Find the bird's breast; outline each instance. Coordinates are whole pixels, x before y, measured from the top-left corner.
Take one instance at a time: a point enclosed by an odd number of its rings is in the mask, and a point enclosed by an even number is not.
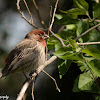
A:
[[[33,56],[35,56],[35,59],[33,59],[33,63],[32,64],[33,70],[36,70],[39,66],[44,64],[45,60],[45,47],[44,47],[40,45],[38,46],[37,44],[37,47]]]

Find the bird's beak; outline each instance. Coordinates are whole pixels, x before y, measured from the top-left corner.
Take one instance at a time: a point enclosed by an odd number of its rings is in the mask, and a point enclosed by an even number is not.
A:
[[[44,36],[44,39],[46,39],[50,38],[46,33]]]

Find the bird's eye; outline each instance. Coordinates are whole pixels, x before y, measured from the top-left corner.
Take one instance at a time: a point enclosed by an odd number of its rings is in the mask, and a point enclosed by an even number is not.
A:
[[[37,34],[40,36],[41,36],[41,34]]]

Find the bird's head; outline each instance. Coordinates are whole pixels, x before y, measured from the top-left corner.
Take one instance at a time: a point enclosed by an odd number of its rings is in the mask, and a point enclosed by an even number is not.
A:
[[[50,37],[46,34],[45,33],[44,31],[37,29],[34,30],[28,33],[25,37],[25,39],[32,39],[30,40],[35,39],[37,41],[41,42],[45,45],[44,46],[46,45],[45,40],[46,39]]]

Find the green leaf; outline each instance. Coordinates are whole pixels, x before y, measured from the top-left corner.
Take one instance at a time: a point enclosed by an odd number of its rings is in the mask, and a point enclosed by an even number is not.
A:
[[[70,48],[64,47],[61,48],[55,52],[53,53],[57,56],[61,56],[67,53],[69,53],[67,54],[73,53],[72,48],[68,47]]]
[[[73,92],[80,92],[81,91],[78,86],[79,78],[79,76],[78,76],[75,81],[73,89]]]
[[[83,20],[80,20],[78,24],[77,22],[77,28],[76,33],[77,37],[80,36],[81,32],[82,34],[83,28]],[[82,44],[83,41],[81,37],[79,40]]]
[[[91,49],[83,49],[82,52],[87,54],[98,59],[100,59],[100,51],[98,49],[94,48],[89,48]]]
[[[78,86],[80,90],[91,90],[91,86],[93,85],[94,81],[90,76],[90,74],[88,73],[83,73],[85,74],[81,74],[79,77],[79,81]]]
[[[59,42],[55,44],[55,51],[59,50],[62,46],[61,47],[61,42],[60,44]]]
[[[89,56],[88,58],[88,56],[83,58],[86,60],[82,61],[75,61],[73,62],[77,63],[78,67],[79,65],[80,67],[81,72],[86,71],[90,70],[89,69],[89,67],[87,63],[86,62],[86,61],[89,62],[95,59],[95,58]]]
[[[69,43],[71,46],[71,47],[76,49],[79,48],[79,47],[75,40],[72,39],[68,39]]]
[[[60,79],[61,79],[63,75],[67,72],[70,66],[72,61],[68,60],[65,60],[59,59],[58,64],[59,71]]]
[[[48,50],[54,49],[55,48],[55,44],[58,44],[58,42],[60,47],[60,42],[54,37],[51,35],[49,40],[48,43],[47,48],[48,46]],[[57,34],[57,36],[58,36],[58,35]]]
[[[73,62],[77,63],[78,67],[79,65],[80,67],[81,72],[85,71],[87,69],[88,71],[87,67],[88,68],[87,64],[83,61],[75,61]]]
[[[94,73],[96,75],[100,77],[100,60],[91,60],[93,61],[87,62],[87,63]]]
[[[81,66],[80,68],[81,72],[87,71],[86,70],[85,66]]]
[[[89,29],[89,23],[84,22],[82,18],[76,25],[77,25],[76,33],[77,37],[79,36],[84,32]],[[79,39],[78,40],[82,43],[83,42],[87,42],[89,39],[89,34],[86,34],[86,35]]]
[[[74,23],[75,24],[78,20],[74,18],[74,19],[69,15],[63,15],[63,17],[55,22],[60,25],[62,25],[73,24]]]
[[[55,17],[59,20],[63,18],[64,17],[60,14],[55,14]]]
[[[89,6],[87,2],[84,0],[74,0],[74,5],[78,8],[88,11]]]
[[[80,52],[81,50],[81,49],[78,45],[75,40],[71,39],[68,39],[69,43],[73,49],[75,49],[76,52]]]
[[[48,50],[54,49],[55,43],[53,39],[54,38],[50,38],[48,42],[48,46],[47,44]]]
[[[55,48],[54,45],[56,44],[52,43],[48,43],[47,48],[48,46],[48,50],[54,49]]]
[[[100,18],[100,3],[99,3],[95,5],[93,9],[93,17],[96,18]]]
[[[83,59],[77,54],[73,54],[75,53],[71,54],[67,54],[61,57],[62,59],[75,60],[83,61]]]
[[[72,29],[72,30],[68,28],[64,29],[60,32],[59,36],[60,34],[61,38],[64,38],[62,39],[66,40],[67,43],[69,41],[66,39],[71,38],[75,38],[76,37],[75,33],[75,29]]]
[[[86,12],[82,9],[76,8],[72,8],[72,9],[65,11],[60,11],[63,13],[69,14],[70,16],[70,14],[76,18],[79,16],[77,15],[86,15]]]
[[[99,89],[98,88],[94,82],[94,81],[91,76],[91,73],[89,72],[81,74],[77,77],[77,78],[74,85],[73,92],[86,91],[88,91],[92,93],[99,93]]]
[[[75,30],[76,29],[76,25],[74,24],[73,24],[66,25],[67,29],[70,30]]]
[[[83,61],[82,57],[77,54],[73,52],[72,48],[68,47],[70,48],[66,47],[63,47],[65,48],[61,48],[55,52],[54,51],[54,56],[55,54],[58,58],[66,60],[66,59],[71,60],[79,60]]]

